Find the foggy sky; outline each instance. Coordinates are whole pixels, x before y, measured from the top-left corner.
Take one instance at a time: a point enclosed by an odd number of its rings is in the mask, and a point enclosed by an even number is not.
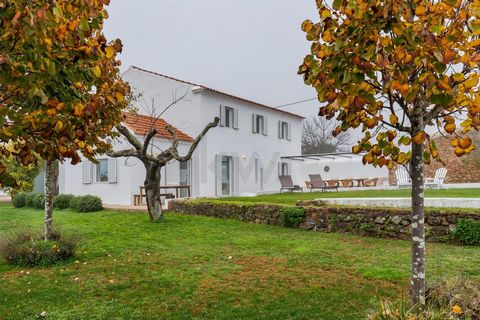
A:
[[[319,19],[314,0],[134,0],[112,0],[108,9],[110,16],[105,25],[105,33],[108,39],[120,38],[124,44],[124,51],[120,56],[123,71],[133,65],[207,86],[273,106],[277,106],[292,102],[316,97],[313,89],[304,85],[301,76],[297,75],[297,69],[308,52],[310,46],[300,28],[301,23],[308,18],[315,20]],[[314,101],[282,109],[307,116],[318,113],[319,102]]]

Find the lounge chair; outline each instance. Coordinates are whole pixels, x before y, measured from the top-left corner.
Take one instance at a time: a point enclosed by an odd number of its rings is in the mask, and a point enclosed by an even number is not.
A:
[[[436,170],[434,178],[427,178],[425,182],[425,186],[430,187],[436,187],[438,190],[442,184],[443,186],[444,181],[446,177],[447,172],[448,172],[447,168],[445,168],[443,167]]]
[[[321,191],[323,192],[328,189],[335,189],[338,193],[338,187],[335,185],[327,185],[327,184],[322,178],[320,174],[312,174],[314,175],[309,175],[310,179],[310,192],[311,192],[315,189],[323,190]]]
[[[402,187],[411,187],[411,182],[410,175],[407,170],[403,167],[399,167],[396,171],[395,173],[397,182],[397,188],[399,189]]]
[[[298,191],[303,192],[303,190],[300,186],[296,185],[293,184],[292,177],[289,175],[282,175],[284,176],[279,176],[279,178],[281,185],[280,193],[285,190],[289,192],[291,192]]]

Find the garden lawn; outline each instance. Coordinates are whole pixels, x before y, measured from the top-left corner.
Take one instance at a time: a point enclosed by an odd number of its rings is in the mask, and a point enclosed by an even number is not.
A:
[[[146,214],[111,211],[84,214],[58,210],[54,215],[56,225],[61,226],[64,231],[80,235],[83,240],[76,260],[49,268],[30,268],[9,266],[0,260],[0,319],[36,319],[43,310],[47,312],[46,319],[361,319],[380,297],[399,297],[407,291],[410,264],[410,243],[405,241],[365,238],[346,235],[320,233],[197,216],[167,214],[165,221],[158,223],[149,222]],[[447,277],[464,276],[480,280],[480,248],[455,246],[440,244],[427,244],[427,277],[431,280]],[[42,212],[29,209],[13,209],[10,205],[0,204],[0,235],[31,227],[41,229]]]
[[[410,197],[411,189],[401,189],[399,190],[369,190],[347,191],[342,191],[338,192],[334,191],[320,192],[307,192],[301,193],[297,192],[293,193],[271,194],[262,195],[251,197],[225,197],[208,199],[209,201],[232,202],[257,203],[269,203],[291,205],[295,205],[297,200],[312,200],[322,198],[368,198],[391,197]],[[470,188],[468,189],[425,189],[425,197],[436,198],[480,198],[480,188]]]

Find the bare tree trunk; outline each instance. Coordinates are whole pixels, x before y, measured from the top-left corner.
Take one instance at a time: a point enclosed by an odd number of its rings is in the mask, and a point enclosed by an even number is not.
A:
[[[412,150],[411,172],[412,186],[412,190],[411,194],[412,200],[412,213],[411,220],[412,242],[412,276],[411,280],[412,290],[412,299],[414,304],[418,305],[419,309],[423,310],[425,306],[425,294],[426,290],[425,275],[425,237],[424,222],[425,218],[424,213],[424,164],[423,157],[424,147],[423,143],[417,144],[412,143]],[[413,131],[415,134],[423,130],[423,124],[420,119],[420,122],[412,125],[418,129]]]
[[[47,161],[45,165],[44,189],[45,201],[44,231],[44,237],[45,241],[51,240],[52,235],[53,221],[52,213],[53,215],[53,199],[56,189],[56,177],[55,173],[54,162]]]
[[[151,221],[158,221],[164,218],[161,201],[160,194],[160,171],[158,166],[154,165],[151,165],[145,169],[147,169],[146,180],[145,178],[144,184],[146,192],[146,198],[149,215]]]

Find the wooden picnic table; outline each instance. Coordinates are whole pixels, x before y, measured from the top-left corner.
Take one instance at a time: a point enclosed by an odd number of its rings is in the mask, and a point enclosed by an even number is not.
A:
[[[160,193],[160,196],[164,196],[166,197],[170,195],[172,193],[167,193],[166,190],[171,189],[175,189],[175,198],[179,198],[179,190],[183,189],[187,189],[187,193],[188,197],[191,197],[191,186],[189,185],[164,185],[166,186],[161,186],[159,187],[160,191],[165,189],[165,193]],[[140,186],[140,196],[139,194],[140,200],[140,205],[142,202],[144,197],[146,200],[146,195],[145,188],[144,186]]]

